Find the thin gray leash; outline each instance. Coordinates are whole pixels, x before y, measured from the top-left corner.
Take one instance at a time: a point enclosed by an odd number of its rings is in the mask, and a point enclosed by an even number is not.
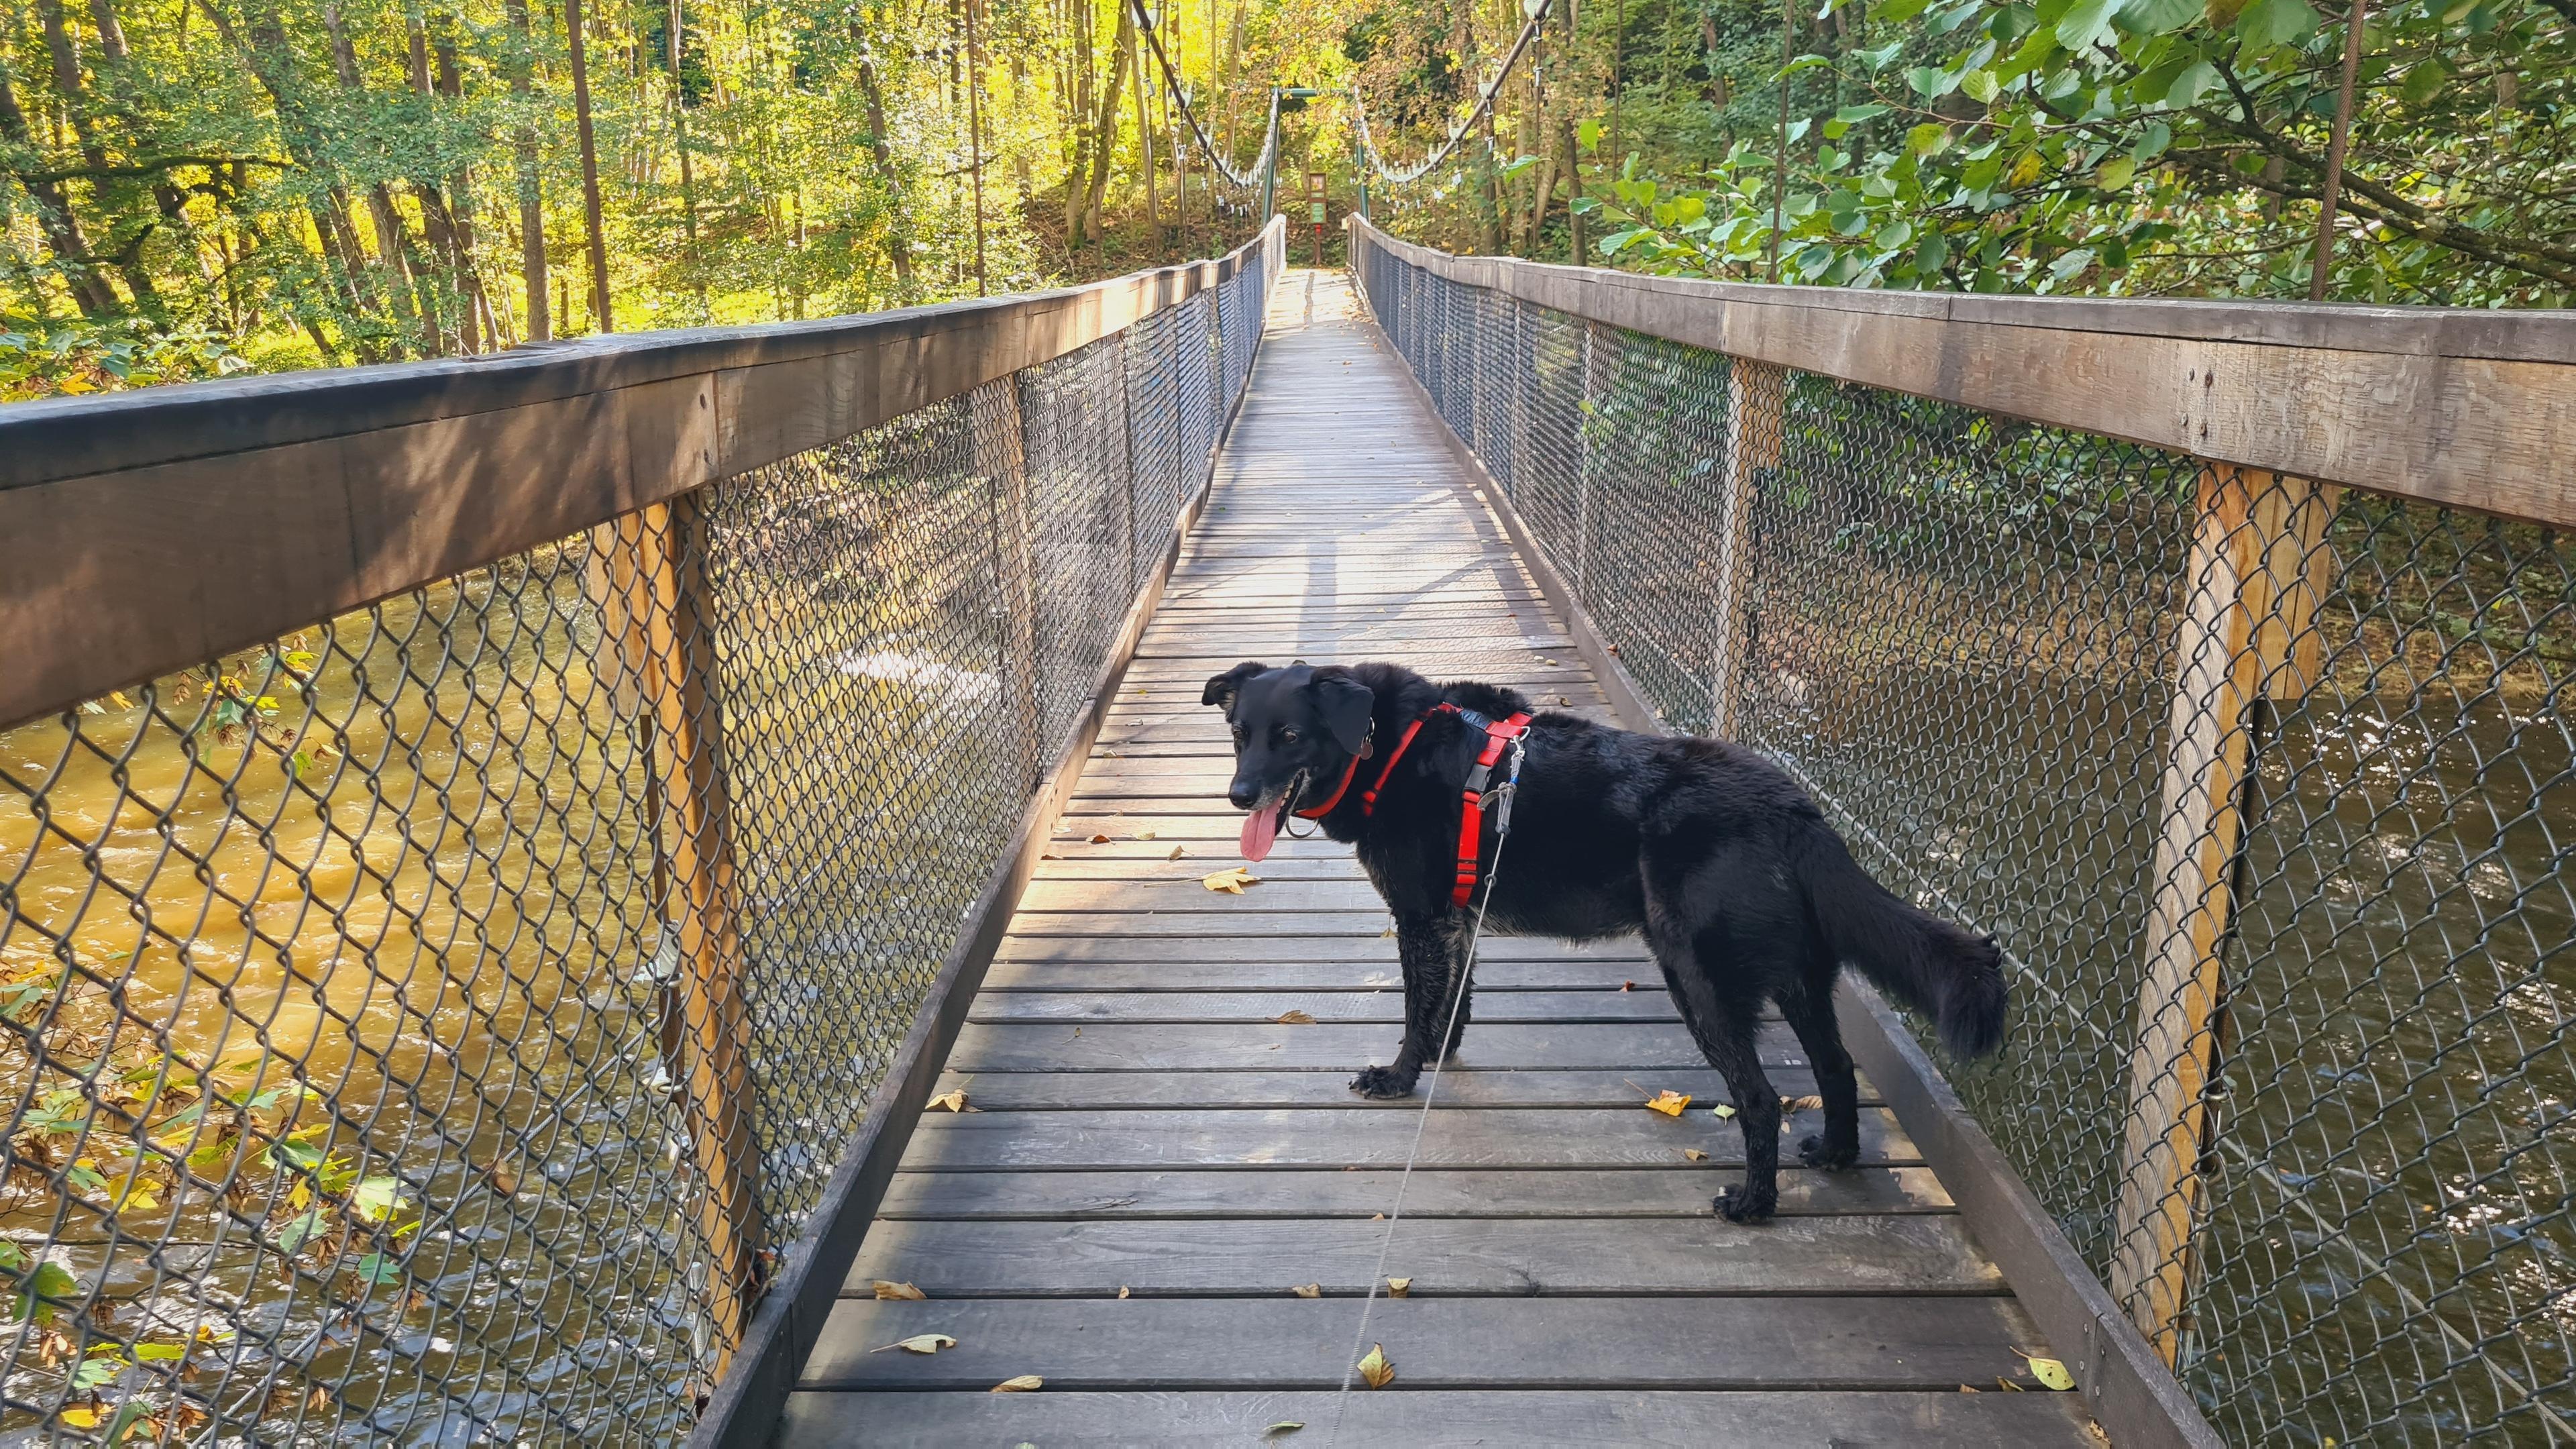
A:
[[[1400,1176],[1368,1292],[1337,1395],[1335,1416],[1326,1441],[1326,1449],[1337,1445],[1363,1344],[1367,1343],[1369,1327],[1402,1210],[1404,1196],[1433,1107],[1452,1032],[1469,983],[1501,852],[1509,831],[1511,807],[1526,749],[1521,739],[1514,738],[1507,781],[1495,794],[1501,798],[1496,810],[1496,842],[1493,857],[1486,870],[1462,966],[1452,986],[1449,1010],[1439,1041],[1442,1050],[1435,1054],[1416,1127]]]

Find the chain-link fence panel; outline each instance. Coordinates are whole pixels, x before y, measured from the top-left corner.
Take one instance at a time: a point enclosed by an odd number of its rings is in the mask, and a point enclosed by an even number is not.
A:
[[[2549,530],[2211,465],[2182,455],[1712,354],[1459,284],[1369,245],[1358,272],[1373,311],[1454,432],[1471,443],[1651,704],[1673,727],[1739,737],[1804,782],[1880,880],[1998,939],[2016,996],[2006,1049],[1989,1061],[1942,1063],[1962,1099],[2225,1435],[2242,1443],[2569,1443],[2576,1271],[2568,1116],[2576,1088],[2576,904],[2568,887],[2576,763],[2562,702],[2576,659],[2576,542]]]
[[[1073,352],[851,436],[279,639],[0,733],[0,1085],[9,1095],[0,1261],[9,1361],[0,1384],[0,1431],[16,1443],[673,1443],[685,1437],[785,1248],[802,1231],[1029,802],[1098,687],[1115,632],[1196,491],[1256,346],[1277,238],[1225,281]]]

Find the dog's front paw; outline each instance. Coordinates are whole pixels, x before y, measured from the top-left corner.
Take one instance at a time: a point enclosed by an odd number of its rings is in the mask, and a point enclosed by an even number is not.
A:
[[[1731,1222],[1747,1225],[1758,1225],[1769,1221],[1776,1206],[1776,1189],[1765,1189],[1757,1192],[1742,1185],[1723,1190],[1713,1201],[1714,1211]]]
[[[1831,1171],[1851,1167],[1859,1155],[1857,1144],[1829,1147],[1821,1134],[1812,1134],[1803,1138],[1797,1146],[1803,1163],[1811,1167]]]
[[[1350,1089],[1362,1097],[1379,1100],[1397,1099],[1409,1096],[1414,1092],[1418,1072],[1401,1072],[1392,1067],[1372,1066],[1365,1069],[1349,1083]]]

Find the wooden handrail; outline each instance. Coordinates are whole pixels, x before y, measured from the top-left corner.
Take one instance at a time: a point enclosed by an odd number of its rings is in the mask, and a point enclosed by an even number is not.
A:
[[[0,407],[0,637],[10,640],[8,668],[0,670],[0,726],[22,721],[174,669],[185,668],[841,438],[1072,351],[1221,283],[1258,259],[1259,237],[1223,257],[1050,292],[799,323],[610,336],[473,358],[238,379]]]
[[[2204,459],[2561,526],[2576,521],[2576,312],[2398,308],[2274,302],[2014,297],[1742,284],[1654,276],[1492,257],[1458,257],[1397,240],[1354,215],[1352,238],[1454,282],[1488,288],[1561,313],[1754,361],[2160,447]]]

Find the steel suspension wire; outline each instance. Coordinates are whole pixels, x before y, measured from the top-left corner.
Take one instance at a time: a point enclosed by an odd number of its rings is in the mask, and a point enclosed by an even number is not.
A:
[[[1262,150],[1245,171],[1238,173],[1205,130],[1189,102],[1188,93],[1176,68],[1165,54],[1145,0],[1130,0],[1137,22],[1190,131],[1214,171],[1235,187],[1247,189],[1261,186],[1275,162],[1278,133],[1278,98],[1273,94]]]
[[[1389,166],[1377,150],[1367,120],[1365,104],[1355,89],[1351,94],[1362,159],[1382,180],[1397,186],[1417,181],[1445,162],[1465,140],[1471,130],[1489,110],[1520,59],[1535,42],[1544,23],[1544,10],[1538,16],[1529,19],[1505,57],[1494,79],[1481,88],[1476,106],[1453,130],[1442,145],[1418,165],[1401,172]]]

